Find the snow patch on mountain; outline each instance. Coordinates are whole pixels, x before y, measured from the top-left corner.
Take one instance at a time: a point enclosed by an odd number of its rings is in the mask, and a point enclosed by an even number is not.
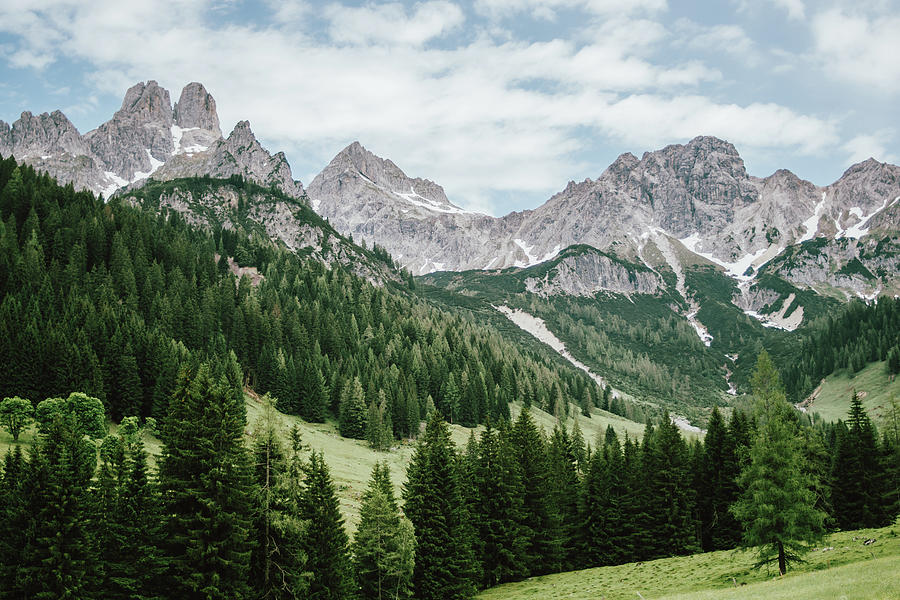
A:
[[[816,205],[813,215],[803,223],[805,230],[804,235],[796,241],[800,243],[813,239],[818,231],[818,225],[826,199],[827,192],[823,192],[821,201]]]
[[[804,313],[803,306],[798,306],[789,316],[785,316],[795,299],[795,294],[791,293],[783,302],[779,313],[764,315],[752,310],[744,310],[744,313],[760,321],[764,327],[775,328],[790,331],[796,330],[802,322]]]
[[[885,199],[881,207],[877,208],[871,213],[867,215],[863,215],[861,207],[854,207],[849,209],[848,213],[856,216],[859,220],[856,224],[837,234],[836,238],[858,239],[868,233],[867,223],[870,219],[883,210],[889,205],[889,199]],[[896,202],[900,197],[894,199],[891,203]]]
[[[513,309],[505,305],[491,305],[521,329],[546,344],[574,366],[584,371],[601,387],[605,387],[607,383],[603,377],[592,372],[590,368],[571,355],[566,348],[564,343],[555,336],[547,327],[543,320],[519,309]],[[613,396],[618,397],[619,393],[613,389]]]

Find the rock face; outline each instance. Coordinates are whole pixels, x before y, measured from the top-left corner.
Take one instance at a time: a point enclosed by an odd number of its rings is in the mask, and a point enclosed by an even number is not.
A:
[[[248,180],[265,187],[273,187],[294,198],[301,198],[304,193],[302,184],[292,178],[291,170],[284,154],[280,152],[273,156],[262,147],[252,132],[248,121],[240,121],[227,138],[215,140],[211,146],[186,146],[184,151],[173,157],[163,165],[154,174],[154,179],[162,181],[185,177],[202,176],[207,175],[217,178],[227,178],[233,175],[239,175]]]
[[[196,128],[208,130],[217,133],[221,138],[221,133],[219,121],[217,114],[215,101],[202,84],[193,82],[185,86],[178,102],[174,105],[173,114],[175,124],[184,129]]]
[[[586,244],[602,250],[614,246],[644,260],[647,243],[662,234],[681,241],[687,249],[727,268],[733,276],[752,272],[790,246],[817,238],[859,238],[870,230],[885,233],[900,230],[900,168],[870,160],[853,166],[835,183],[822,189],[783,169],[765,178],[750,177],[733,144],[711,137],[699,137],[683,145],[672,145],[639,158],[629,153],[621,155],[598,179],[573,182],[538,208],[496,218],[464,212],[450,203],[439,186],[430,181],[406,177],[392,162],[377,158],[356,143],[343,150],[313,181],[308,191],[313,206],[340,231],[387,248],[398,262],[416,274],[437,270],[493,269],[536,264],[550,259],[570,245]]]
[[[177,103],[172,107],[169,92],[152,80],[134,85],[127,92],[120,108],[109,121],[82,136],[61,111],[36,116],[26,112],[12,126],[0,121],[0,155],[10,155],[49,173],[63,183],[72,183],[79,188],[109,195],[126,186],[139,185],[151,176],[157,179],[209,175],[215,177],[238,175],[265,187],[274,187],[295,198],[303,197],[303,186],[292,178],[290,168],[283,154],[270,155],[258,142],[245,121],[240,122],[227,140],[222,137],[215,101],[202,84],[194,82],[184,87]]]
[[[525,280],[525,287],[530,292],[542,296],[562,294],[574,296],[593,296],[600,292],[606,292],[629,295],[634,294],[657,294],[665,287],[657,273],[649,269],[635,270],[633,265],[627,265],[608,255],[589,247],[572,248],[553,262],[553,266],[541,277],[530,277]]]

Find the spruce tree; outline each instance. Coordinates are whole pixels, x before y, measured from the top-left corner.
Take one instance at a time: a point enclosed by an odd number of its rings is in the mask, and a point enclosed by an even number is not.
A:
[[[91,595],[97,586],[96,558],[90,532],[90,501],[88,488],[96,466],[96,448],[84,438],[72,413],[56,412],[47,423],[29,465],[24,494],[29,512],[26,540],[21,552],[22,562],[16,579],[22,597],[41,599],[62,598],[79,598]]]
[[[577,539],[579,523],[578,502],[580,485],[576,467],[576,461],[569,438],[565,430],[557,423],[552,434],[548,448],[548,456],[549,474],[548,479],[550,504],[560,522],[560,540],[562,563],[562,570],[572,570],[580,564]]]
[[[306,558],[304,540],[307,524],[300,516],[300,473],[299,464],[300,437],[293,434],[290,454],[286,454],[278,433],[274,408],[270,397],[264,396],[263,412],[252,435],[253,470],[256,487],[255,509],[252,527],[253,545],[249,569],[252,592],[257,598],[294,600],[307,597]]]
[[[523,407],[510,433],[510,438],[515,461],[521,468],[523,488],[523,532],[526,537],[525,548],[525,564],[529,575],[538,575],[559,570],[561,563],[561,536],[559,518],[551,508],[549,496],[549,472],[546,445],[531,416],[528,409]]]
[[[888,524],[890,515],[884,509],[885,482],[876,432],[864,408],[859,394],[853,393],[847,426],[837,437],[831,473],[833,516],[840,528],[846,530],[882,526]]]
[[[477,455],[473,475],[479,499],[475,506],[478,513],[473,515],[480,543],[482,583],[486,588],[523,577],[526,572],[526,554],[527,534],[523,526],[524,515],[522,510],[524,490],[519,466],[515,461],[506,435],[497,435],[488,423],[477,446]]]
[[[431,416],[407,470],[407,479],[403,494],[406,514],[414,526],[416,537],[414,581],[414,596],[420,600],[464,600],[472,597],[475,589],[473,578],[475,562],[470,545],[469,523],[460,480],[460,466],[455,448],[450,438],[448,427],[436,410]]]
[[[376,463],[368,488],[364,493],[360,514],[360,523],[353,542],[353,551],[358,597],[365,600],[380,600],[389,598],[402,599],[411,598],[415,547],[415,541],[411,525],[400,513],[393,492],[386,463]]]
[[[358,377],[355,378],[345,386],[341,394],[339,414],[339,428],[341,436],[356,439],[364,439],[366,431],[367,413],[363,389]]]
[[[249,458],[243,444],[245,410],[239,383],[212,374],[209,365],[203,364],[194,372],[187,370],[182,373],[169,405],[169,412],[162,429],[163,450],[158,470],[165,514],[165,556],[169,564],[167,585],[171,594],[186,597],[239,598],[248,596],[247,581],[250,553],[250,512],[253,490]]]
[[[340,514],[338,501],[328,467],[322,453],[313,452],[304,468],[306,479],[300,502],[300,514],[308,523],[304,548],[307,559],[307,569],[311,574],[306,597],[312,600],[341,600],[350,595],[352,583],[350,570],[349,541],[343,525],[343,519]]]

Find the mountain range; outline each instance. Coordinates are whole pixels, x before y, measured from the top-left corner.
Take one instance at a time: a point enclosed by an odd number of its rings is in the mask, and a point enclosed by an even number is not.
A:
[[[434,287],[496,305],[519,306],[562,330],[566,319],[557,312],[578,310],[555,302],[597,299],[635,304],[639,297],[690,325],[703,345],[717,357],[735,357],[747,338],[764,339],[764,329],[792,331],[848,299],[900,294],[900,167],[870,159],[849,167],[836,182],[821,188],[783,169],[763,178],[749,175],[736,148],[728,141],[702,136],[636,157],[626,152],[596,178],[570,183],[537,208],[497,217],[467,211],[451,202],[440,185],[427,179],[410,177],[390,160],[378,157],[356,141],[345,148],[306,186],[294,179],[284,153],[272,154],[258,142],[247,121],[240,121],[226,138],[221,133],[215,101],[201,83],[188,83],[173,106],[168,92],[153,81],[133,85],[111,120],[82,135],[61,111],[36,115],[26,112],[10,126],[0,120],[0,155],[10,155],[77,187],[183,212],[194,222],[231,228],[244,218],[294,251],[311,253],[323,261],[339,260],[372,281],[402,277],[356,247],[339,242],[342,233],[364,246],[386,249],[394,263]],[[222,180],[236,177],[257,187],[237,198],[234,190],[177,183],[196,176]],[[572,354],[596,366],[598,350],[574,334],[565,340]],[[326,222],[298,209],[310,207]]]

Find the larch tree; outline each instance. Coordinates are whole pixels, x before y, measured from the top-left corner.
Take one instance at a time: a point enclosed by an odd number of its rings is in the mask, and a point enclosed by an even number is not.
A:
[[[811,545],[819,541],[823,534],[825,513],[816,508],[815,478],[805,470],[802,448],[802,433],[785,397],[778,373],[767,353],[763,351],[760,355],[751,382],[757,402],[761,424],[749,453],[750,462],[741,474],[738,480],[743,492],[731,510],[744,527],[742,546],[757,549],[758,567],[777,561],[779,572],[784,575],[790,562],[797,562]]]

